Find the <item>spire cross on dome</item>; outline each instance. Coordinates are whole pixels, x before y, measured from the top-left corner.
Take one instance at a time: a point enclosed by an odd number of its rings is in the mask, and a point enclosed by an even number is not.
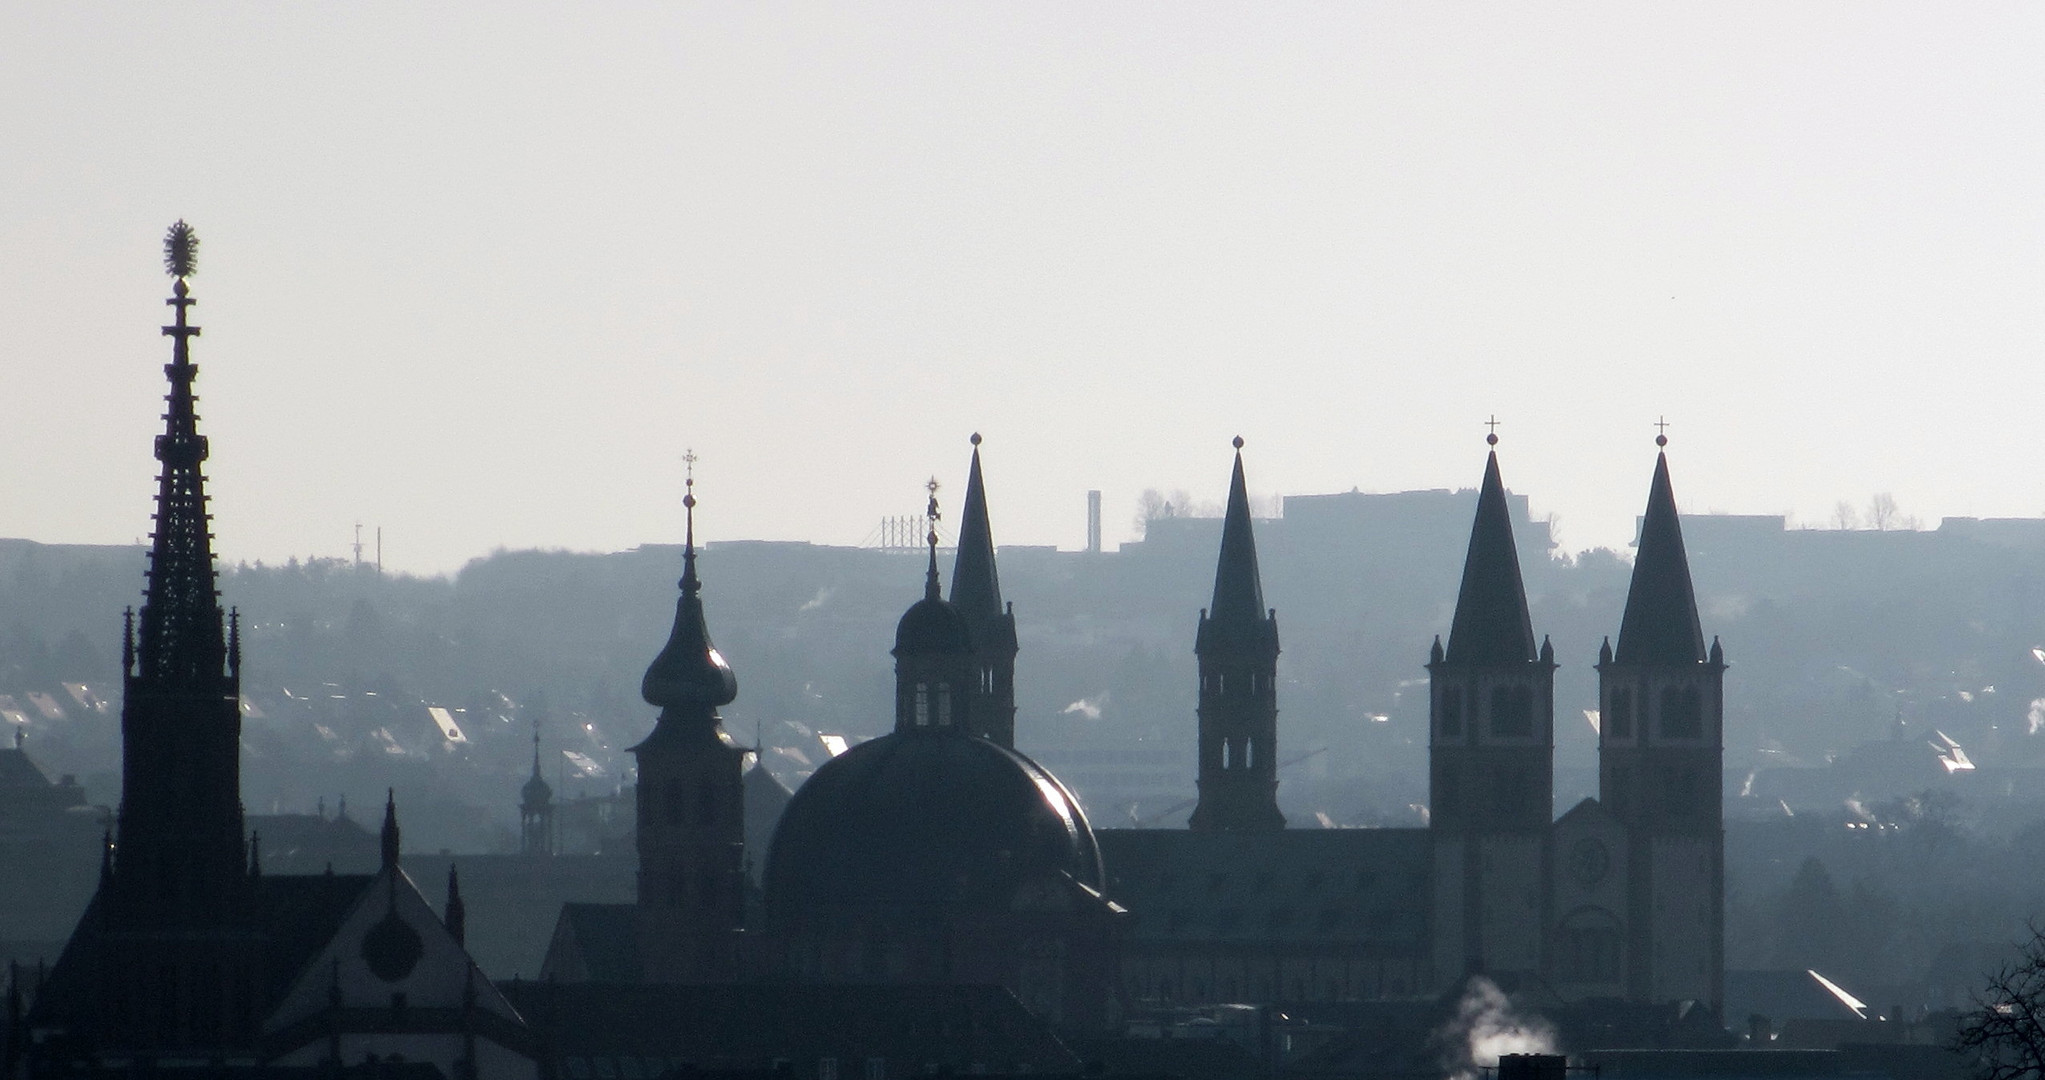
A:
[[[1665,447],[1668,441],[1666,435],[1666,430],[1669,425],[1664,416],[1659,418],[1654,425],[1658,431],[1655,442],[1658,447]]]
[[[685,494],[682,501],[685,509],[685,529],[684,574],[680,586],[686,592],[692,594],[700,590],[700,582],[696,573],[695,563],[696,555],[693,538],[693,510],[697,501],[693,493],[693,465],[699,459],[689,447],[681,458],[685,464]]]
[[[1493,446],[1497,445],[1498,441],[1496,430],[1500,422],[1493,413],[1486,422],[1488,432],[1486,438],[1487,444]]]

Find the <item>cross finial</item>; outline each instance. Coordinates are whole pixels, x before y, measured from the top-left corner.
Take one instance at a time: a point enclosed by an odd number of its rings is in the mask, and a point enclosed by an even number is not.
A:
[[[1669,425],[1664,417],[1659,417],[1655,425],[1658,431],[1655,442],[1658,447],[1665,447],[1668,441],[1666,435],[1666,430]]]
[[[937,599],[940,593],[936,556],[938,542],[937,523],[941,517],[936,494],[940,487],[939,481],[932,475],[925,486],[929,496],[926,513],[928,523],[927,542],[929,553],[929,561],[926,578],[926,598]]]
[[[1495,446],[1498,442],[1498,437],[1496,433],[1496,429],[1500,423],[1497,419],[1494,412],[1486,422],[1487,431],[1486,441],[1488,445]]]
[[[693,509],[697,502],[693,494],[693,465],[699,459],[689,447],[681,458],[685,464],[685,492],[683,503],[685,510],[685,543],[684,558],[685,568],[681,586],[687,592],[693,593],[699,586],[695,570],[695,552],[693,540]]]

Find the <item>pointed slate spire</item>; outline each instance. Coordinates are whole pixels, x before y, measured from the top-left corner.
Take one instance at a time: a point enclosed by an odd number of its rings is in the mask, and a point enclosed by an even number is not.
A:
[[[1256,551],[1241,451],[1243,441],[1239,435],[1234,441],[1236,452],[1223,529],[1212,601],[1208,613],[1210,622],[1229,630],[1263,624],[1267,618]]]
[[[1446,655],[1449,663],[1490,663],[1527,662],[1536,659],[1536,649],[1507,501],[1495,450],[1490,452],[1480,492]]]
[[[394,789],[387,789],[387,801],[380,839],[381,867],[386,870],[398,867],[400,852],[400,830],[397,822],[394,795]]]
[[[711,642],[702,606],[693,537],[693,462],[695,458],[692,451],[684,457],[690,466],[684,503],[687,518],[683,576],[679,583],[681,591],[669,640],[647,669],[642,681],[642,698],[663,710],[689,708],[713,711],[736,698],[736,680],[731,668]]]
[[[218,591],[202,465],[209,455],[208,439],[199,433],[193,384],[198,370],[191,360],[189,341],[202,331],[188,322],[188,308],[195,304],[185,279],[195,271],[196,234],[181,220],[173,225],[165,242],[167,267],[175,278],[172,297],[165,302],[176,309],[175,324],[161,329],[174,340],[173,360],[163,369],[169,381],[164,433],[155,438],[155,455],[161,464],[145,600],[140,611],[136,679],[158,690],[215,693],[237,690],[228,666],[228,649]]]
[[[1618,663],[1697,663],[1706,659],[1706,649],[1668,470],[1665,452],[1658,455],[1615,654]]]
[[[971,438],[973,449],[967,486],[962,507],[950,601],[969,619],[976,623],[997,618],[1002,614],[1002,602],[983,480],[979,447],[982,438],[976,432]]]

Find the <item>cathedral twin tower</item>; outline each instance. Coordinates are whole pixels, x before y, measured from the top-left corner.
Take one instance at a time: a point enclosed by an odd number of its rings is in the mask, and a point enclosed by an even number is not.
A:
[[[1720,1003],[1723,997],[1722,651],[1716,641],[1705,647],[1665,455],[1658,454],[1616,650],[1609,639],[1599,651],[1599,792],[1557,820],[1553,818],[1554,648],[1532,625],[1496,450],[1488,455],[1449,637],[1431,649],[1429,715],[1432,968],[1439,983],[1478,973],[1511,983],[1534,978],[1572,996]],[[1189,824],[1195,830],[1251,832],[1284,828],[1277,802],[1276,612],[1264,606],[1238,438],[1212,603],[1199,622],[1199,801]]]

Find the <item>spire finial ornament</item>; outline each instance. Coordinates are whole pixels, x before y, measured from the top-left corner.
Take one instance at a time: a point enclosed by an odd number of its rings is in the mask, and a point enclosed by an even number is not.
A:
[[[977,431],[970,436],[970,441],[971,445],[977,448],[982,443],[982,437]]]
[[[195,232],[187,223],[180,219],[171,226],[164,242],[164,262],[167,273],[174,278],[183,279],[195,274],[199,242]]]
[[[691,448],[682,455],[685,466],[685,494],[683,500],[685,511],[685,530],[684,573],[680,586],[686,594],[694,594],[700,591],[700,582],[695,569],[696,555],[693,539],[693,511],[696,501],[693,491],[693,465],[698,458]]]
[[[1240,435],[1236,435],[1232,441],[1233,447],[1239,451],[1244,447],[1245,441]]]
[[[1666,430],[1669,425],[1666,421],[1665,416],[1659,417],[1655,425],[1658,431],[1655,442],[1658,448],[1665,448],[1668,442],[1666,435]]]
[[[937,524],[941,517],[936,493],[940,488],[940,482],[933,476],[925,484],[929,496],[926,511],[928,529],[926,538],[929,554],[929,559],[926,580],[926,598],[939,599],[941,594],[936,557],[938,542]]]
[[[1499,440],[1495,430],[1500,423],[1497,419],[1494,412],[1486,422],[1488,430],[1486,438],[1487,445],[1496,446]]]

